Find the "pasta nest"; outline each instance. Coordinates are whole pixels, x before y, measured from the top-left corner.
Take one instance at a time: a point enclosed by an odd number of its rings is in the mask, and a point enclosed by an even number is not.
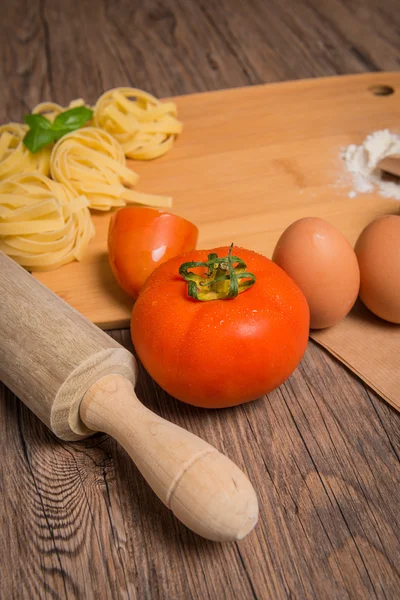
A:
[[[126,160],[124,152],[118,141],[108,132],[96,127],[86,127],[67,134],[58,141],[54,147],[51,156],[51,175],[57,182],[61,183],[73,193],[77,195],[85,195],[89,202],[90,208],[104,211],[116,207],[124,206],[128,203],[134,203],[159,206],[171,206],[171,199],[165,197],[139,193],[127,187],[133,187],[138,182],[139,176],[132,170],[126,166]]]
[[[75,195],[64,186],[39,173],[19,173],[0,183],[0,249],[21,265],[36,271],[42,271],[54,269],[74,260],[80,260],[95,232],[88,207],[89,203],[85,197]]]
[[[124,152],[127,157],[138,160],[150,160],[162,156],[171,149],[174,143],[176,136],[182,132],[183,125],[177,118],[177,108],[174,102],[161,102],[154,96],[136,88],[118,88],[109,90],[98,99],[94,109],[94,119],[95,125],[107,131],[121,143]]]
[[[33,154],[23,145],[23,139],[28,129],[27,125],[16,123],[9,123],[0,127],[0,181],[18,173],[33,172],[45,175],[49,175],[50,171],[50,162],[51,148],[47,147],[34,154]]]

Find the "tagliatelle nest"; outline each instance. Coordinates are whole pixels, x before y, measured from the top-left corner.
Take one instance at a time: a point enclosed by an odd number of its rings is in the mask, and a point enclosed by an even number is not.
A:
[[[94,232],[87,199],[83,196],[75,196],[64,186],[43,175],[30,173],[13,176],[0,183],[0,249],[21,265],[38,271],[51,270],[72,261],[81,259]]]
[[[108,91],[99,98],[94,108],[94,119],[96,126],[103,128],[116,138],[122,146],[126,156],[133,159],[150,160],[161,156],[169,151],[173,146],[176,136],[182,132],[183,125],[177,118],[177,106],[172,102],[161,102],[155,97],[141,90],[133,88],[116,88]]]
[[[123,149],[117,140],[107,132],[96,127],[85,127],[66,135],[59,140],[52,151],[51,160],[51,175],[57,181],[63,184],[75,194],[84,194],[87,198],[91,208],[99,210],[108,210],[113,207],[125,206],[130,203],[144,204],[150,206],[171,206],[171,199],[166,197],[140,193],[126,187],[133,186],[138,182],[139,176],[126,166],[126,161]]]
[[[28,130],[28,126],[17,123],[9,123],[0,127],[0,181],[19,173],[32,172],[36,172],[47,176],[50,172],[50,161],[51,147],[46,147],[33,155],[23,144],[23,138]]]

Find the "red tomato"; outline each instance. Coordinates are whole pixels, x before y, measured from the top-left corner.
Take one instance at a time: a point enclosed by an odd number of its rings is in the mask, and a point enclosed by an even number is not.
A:
[[[147,278],[157,266],[174,256],[195,249],[198,237],[198,228],[191,222],[181,217],[167,212],[146,207],[129,206],[118,210],[111,217],[108,235],[108,243],[109,261],[115,277],[121,288],[134,298],[138,296],[140,290]]]
[[[235,248],[233,252],[247,264],[245,271],[249,271],[257,277],[255,283],[234,298],[198,301],[188,297],[188,284],[179,274],[179,267],[186,261],[207,262],[208,251],[195,251],[171,259],[156,269],[146,282],[133,308],[131,327],[132,340],[139,358],[148,372],[161,387],[174,397],[193,405],[214,408],[232,406],[258,398],[280,385],[298,365],[306,349],[309,332],[309,309],[306,299],[297,285],[282,269],[267,258],[250,250]],[[220,257],[228,254],[229,248],[223,247],[211,251]],[[205,268],[195,269],[195,273],[205,273]]]

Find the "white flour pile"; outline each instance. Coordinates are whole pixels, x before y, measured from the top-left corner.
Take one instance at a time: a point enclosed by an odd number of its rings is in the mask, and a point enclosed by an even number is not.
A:
[[[383,179],[381,170],[377,168],[377,163],[385,157],[395,154],[400,154],[400,136],[392,133],[388,130],[381,130],[370,133],[360,146],[352,145],[347,147],[342,154],[347,170],[352,174],[354,191],[349,194],[350,197],[355,197],[357,193],[367,193],[376,190],[383,196],[393,198],[400,201],[400,184],[393,181]]]

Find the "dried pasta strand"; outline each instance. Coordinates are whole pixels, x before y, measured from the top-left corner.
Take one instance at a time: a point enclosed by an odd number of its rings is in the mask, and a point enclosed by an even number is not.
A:
[[[177,135],[181,133],[183,125],[177,118],[177,108],[173,102],[162,103],[155,97],[142,90],[134,88],[116,88],[108,91],[99,98],[94,108],[94,121],[97,126],[107,131],[117,139],[121,144],[125,154],[129,158],[140,160],[150,160],[163,155],[171,149]]]
[[[171,136],[162,141],[154,140],[153,144],[150,140],[147,144],[142,144],[140,143],[134,147],[130,151],[127,143],[128,151],[128,155],[135,155],[135,159],[146,160],[150,160],[159,157],[163,155],[171,149],[174,143],[174,138]]]
[[[162,103],[152,96],[149,97],[149,102],[153,103],[155,107],[151,108],[147,107],[146,109],[140,108],[138,104],[133,102],[126,96],[117,89],[114,93],[114,99],[117,105],[127,113],[130,113],[134,115],[142,122],[156,120],[168,114],[177,117],[177,108],[175,104],[171,102],[166,102]]]
[[[18,192],[13,194],[2,193],[1,197],[1,201],[2,205],[9,207],[17,207],[26,205],[28,203],[32,203],[36,202],[35,197],[28,197]]]
[[[135,172],[125,166],[125,156],[122,164],[108,156],[104,156],[100,150],[92,150],[87,144],[87,135],[76,133],[74,132],[73,137],[68,140],[63,139],[62,149],[59,153],[58,160],[60,161],[66,158],[70,157],[71,165],[75,164],[79,168],[96,169],[110,174],[114,172],[121,180],[132,186],[137,184],[139,177]],[[74,179],[74,175],[71,169],[71,178]],[[76,143],[78,140],[79,144]]]
[[[79,98],[72,101],[70,103],[67,107],[63,107],[57,103],[51,102],[46,101],[36,105],[32,111],[33,114],[40,114],[44,116],[52,122],[60,113],[70,109],[82,106],[87,106],[83,99]]]
[[[6,241],[0,241],[0,244],[6,244],[9,250],[10,255],[16,255],[26,253],[40,254],[43,250],[43,241],[33,238],[39,238],[40,233],[36,235],[14,236],[8,237]],[[53,241],[46,241],[46,245],[45,247],[47,252],[52,252],[60,250],[65,247],[69,240],[71,231],[73,231],[72,220],[66,225],[64,225],[65,234],[60,234],[59,238]]]
[[[88,207],[88,201],[85,197],[72,194],[67,188],[43,175],[35,173],[23,173],[13,176],[0,183],[0,250],[9,255],[24,267],[36,270],[50,270],[72,261],[81,259],[94,232],[94,228]],[[16,197],[19,201],[13,202]]]
[[[38,233],[50,230],[56,230],[63,226],[64,222],[62,218],[61,218],[26,221],[22,221],[15,223],[11,222],[7,223],[0,223],[0,236],[20,235]]]
[[[145,194],[132,190],[126,190],[123,194],[121,198],[130,204],[145,204],[149,206],[154,206],[156,207],[161,205],[165,207],[172,207],[172,197]]]
[[[153,206],[171,206],[170,198],[134,192],[126,188],[126,184],[133,187],[139,179],[138,175],[126,166],[126,160],[123,149],[117,140],[106,131],[96,127],[87,127],[68,134],[59,140],[53,150],[51,157],[51,174],[54,180],[62,184],[74,195],[83,195],[88,199],[90,208],[103,211],[116,207],[124,206],[128,203],[135,203]]]
[[[17,123],[9,123],[0,127],[0,181],[4,180],[13,175],[26,172],[36,172],[45,175],[49,175],[50,171],[50,160],[51,148],[47,147],[34,154],[30,153],[28,149],[23,144],[23,139],[28,129],[25,125]]]
[[[33,205],[29,204],[18,208],[14,210],[8,208],[7,212],[2,214],[2,219],[10,223],[16,222],[20,223],[21,221],[39,219],[48,215],[54,212],[59,212],[57,202],[53,199],[47,199],[40,202],[37,202]]]

